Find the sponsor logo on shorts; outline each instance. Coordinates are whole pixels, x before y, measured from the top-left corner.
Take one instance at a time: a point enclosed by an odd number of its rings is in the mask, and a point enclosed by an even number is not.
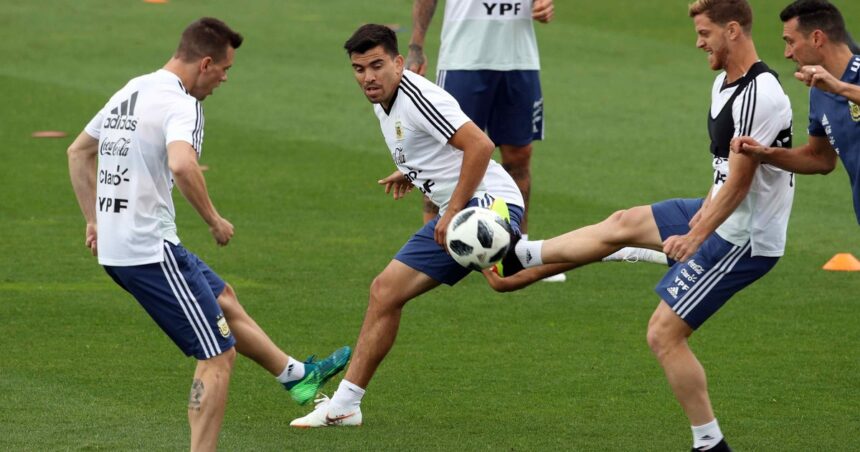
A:
[[[230,329],[226,320],[223,315],[219,315],[216,319],[216,323],[219,329],[220,334],[226,339],[230,334]]]
[[[687,263],[688,267],[689,267],[699,275],[700,275],[704,272],[704,268],[700,265],[695,262],[695,260],[691,260]]]
[[[681,268],[681,275],[687,280],[693,283],[697,281],[698,277],[698,276],[691,274],[685,268]]]

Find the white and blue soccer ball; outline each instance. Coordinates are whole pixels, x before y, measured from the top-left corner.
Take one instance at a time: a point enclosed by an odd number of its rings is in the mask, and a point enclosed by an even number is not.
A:
[[[491,266],[503,258],[507,252],[510,244],[511,229],[509,223],[495,212],[486,208],[474,207],[469,207],[457,213],[452,220],[448,227],[446,240],[449,253],[454,260],[464,267],[479,271]]]

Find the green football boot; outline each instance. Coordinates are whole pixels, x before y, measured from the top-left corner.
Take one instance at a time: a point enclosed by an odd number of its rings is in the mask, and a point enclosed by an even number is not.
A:
[[[284,384],[284,387],[290,392],[291,398],[302,406],[315,397],[319,389],[331,378],[343,370],[346,366],[350,359],[352,351],[349,346],[345,346],[338,349],[322,361],[314,361],[315,356],[309,357],[305,362],[305,374],[303,378],[299,380]]]

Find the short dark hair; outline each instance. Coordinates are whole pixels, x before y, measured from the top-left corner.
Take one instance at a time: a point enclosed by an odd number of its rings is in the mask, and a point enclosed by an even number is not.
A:
[[[745,33],[749,34],[752,29],[753,15],[752,10],[747,0],[698,0],[689,5],[688,10],[689,17],[693,18],[701,14],[705,14],[713,23],[723,26],[734,20],[739,23]]]
[[[827,0],[796,0],[780,12],[780,18],[783,22],[787,22],[794,18],[798,18],[798,30],[806,35],[817,29],[822,31],[832,41],[840,43],[849,44],[850,40],[843,17],[838,9]]]
[[[395,32],[387,26],[378,24],[367,24],[358,28],[349,39],[345,42],[344,47],[348,54],[359,53],[363,53],[378,46],[382,46],[384,51],[394,58],[399,54],[397,39]]]
[[[227,45],[237,50],[244,40],[242,35],[234,31],[221,20],[210,17],[204,17],[192,23],[183,31],[179,45],[174,56],[186,62],[196,61],[208,56],[217,62],[221,61],[226,57]]]

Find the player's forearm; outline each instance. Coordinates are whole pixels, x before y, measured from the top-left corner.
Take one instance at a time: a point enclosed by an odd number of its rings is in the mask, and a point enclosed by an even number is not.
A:
[[[205,222],[211,226],[215,225],[220,217],[209,196],[204,177],[202,171],[196,163],[173,171],[174,181],[182,194],[194,208]]]
[[[715,231],[737,208],[745,198],[750,188],[749,184],[743,186],[733,185],[729,185],[727,180],[726,184],[710,202],[707,209],[703,210],[703,214],[700,220],[691,230],[689,234],[693,236],[699,237],[702,241]]]
[[[494,148],[491,142],[489,144],[483,143],[476,143],[469,149],[464,149],[464,153],[462,165],[458,183],[452,195],[448,205],[448,209],[455,213],[463,208],[473,196],[484,177]]]
[[[767,163],[784,170],[800,174],[827,174],[835,168],[837,155],[834,152],[830,153],[822,151],[816,151],[813,146],[808,144],[800,147],[791,149],[778,147],[766,147],[763,153],[762,160]]]
[[[838,94],[848,99],[854,103],[860,105],[860,86],[844,82],[840,82]]]
[[[416,45],[419,49],[423,49],[426,33],[435,11],[438,0],[414,0],[412,15],[413,17],[413,30],[411,39],[409,44],[410,48]]]

